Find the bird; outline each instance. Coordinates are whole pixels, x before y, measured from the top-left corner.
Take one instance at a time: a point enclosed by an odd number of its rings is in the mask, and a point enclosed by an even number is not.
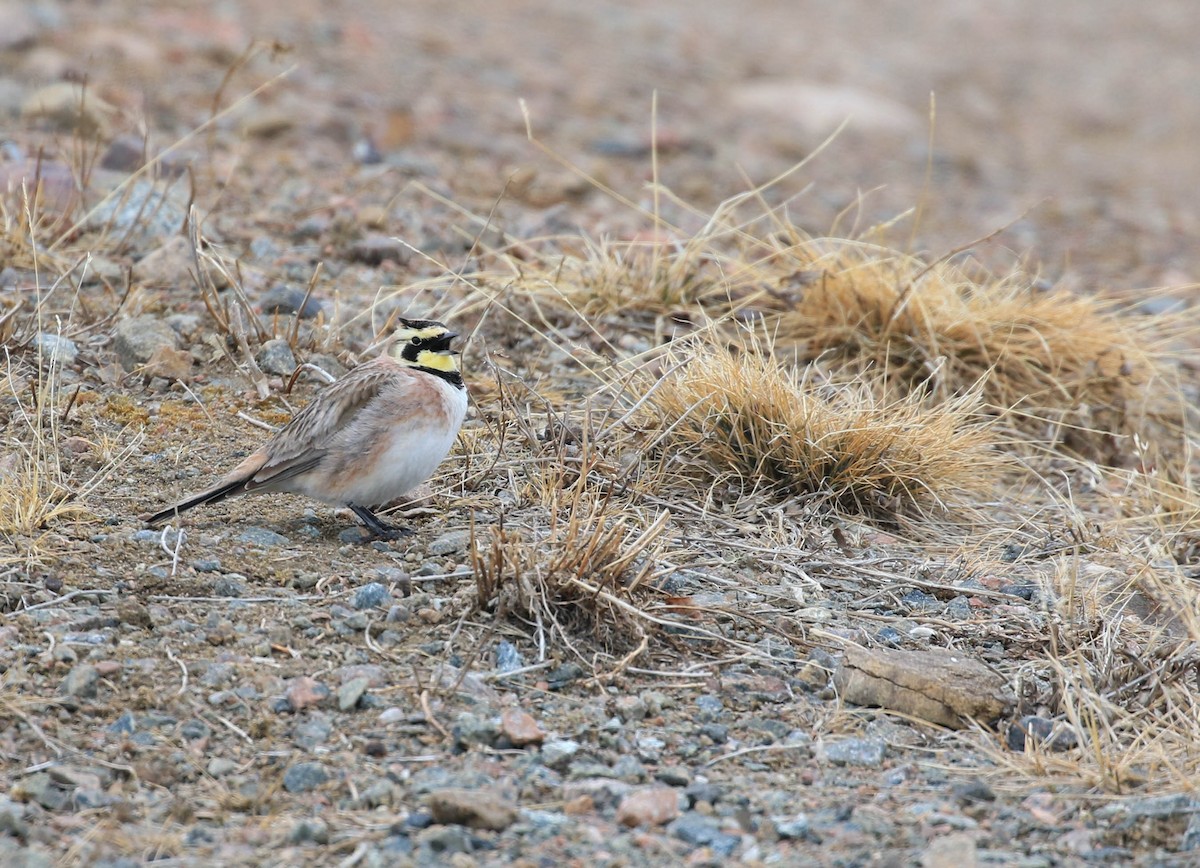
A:
[[[402,496],[430,477],[452,447],[467,410],[467,392],[458,361],[459,351],[450,349],[457,334],[438,321],[399,318],[388,352],[358,366],[326,388],[265,443],[213,485],[143,519],[153,527],[193,508],[241,494],[291,492],[352,510],[374,538],[395,539],[412,531],[385,524],[372,509]]]

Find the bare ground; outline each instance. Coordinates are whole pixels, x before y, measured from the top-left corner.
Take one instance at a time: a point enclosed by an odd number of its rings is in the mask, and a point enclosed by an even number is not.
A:
[[[337,4],[298,2],[283,15],[264,2],[197,12],[187,4],[0,5],[0,100],[6,113],[0,272],[3,679],[0,683],[0,846],[6,864],[722,864],[1188,864],[1200,843],[1197,740],[1197,513],[1190,411],[1195,402],[1196,160],[1200,105],[1190,3],[926,4],[916,12],[861,4]],[[464,357],[474,404],[456,452],[418,500],[400,508],[416,535],[393,544],[360,542],[351,516],[293,498],[234,501],[188,517],[184,537],[147,532],[136,518],[226,468],[321,386],[310,364],[334,373],[369,355],[390,314],[406,312],[450,318],[470,336]],[[846,645],[891,670],[852,684]],[[974,668],[931,680],[912,659]],[[937,709],[973,700],[971,724]],[[882,689],[910,678],[920,701]],[[813,406],[831,414],[818,437]]]

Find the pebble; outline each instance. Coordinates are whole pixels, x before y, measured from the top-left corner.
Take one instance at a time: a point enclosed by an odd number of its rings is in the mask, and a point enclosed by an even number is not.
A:
[[[1068,750],[1077,746],[1078,741],[1075,732],[1068,726],[1056,727],[1053,721],[1042,717],[1029,715],[1019,719],[1010,725],[1006,735],[1006,744],[1011,751],[1021,752],[1025,750],[1029,741],[1036,741],[1042,748],[1057,752]]]
[[[173,350],[177,348],[178,338],[175,332],[167,323],[153,315],[144,315],[122,320],[116,325],[113,346],[121,365],[129,372],[148,362],[157,349],[164,348]]]
[[[261,370],[268,374],[272,374],[286,377],[291,375],[297,366],[297,361],[289,343],[283,339],[271,339],[264,342],[256,355],[256,360]]]
[[[271,287],[263,297],[261,308],[264,313],[271,314],[298,314],[300,319],[313,319],[324,310],[325,304],[315,297],[309,296],[306,301],[306,290],[281,283]]]
[[[244,586],[232,577],[233,574],[222,576],[215,581],[212,587],[213,596],[233,598],[238,598],[244,595],[245,591]]]
[[[78,347],[74,341],[61,335],[43,332],[38,334],[34,340],[34,346],[46,361],[68,367],[74,364],[78,355]]]
[[[723,833],[715,820],[694,812],[687,812],[670,824],[668,831],[677,838],[693,846],[709,846],[717,853],[724,856],[730,856],[741,842],[739,837]]]
[[[470,530],[455,530],[442,534],[431,542],[428,547],[429,554],[440,557],[465,552],[470,544],[471,534]]]
[[[404,722],[409,714],[397,706],[393,706],[386,709],[379,714],[378,720],[381,725],[389,725]]]
[[[502,831],[516,821],[518,814],[516,806],[508,799],[492,791],[449,788],[431,791],[427,799],[434,822],[467,826],[471,828],[498,831]]]
[[[192,561],[191,566],[198,572],[219,572],[221,569],[221,561],[217,558],[211,556],[206,558],[199,558]]]
[[[456,744],[461,746],[480,745],[489,747],[494,744],[499,734],[497,723],[491,716],[483,716],[468,712],[463,712],[458,715],[453,728],[453,733]]]
[[[802,812],[789,818],[773,818],[771,822],[776,835],[781,839],[808,840],[813,835],[810,821],[807,815]],[[819,839],[815,839],[813,843],[819,843]]]
[[[136,281],[146,287],[171,289],[182,284],[191,284],[190,272],[193,266],[193,257],[190,242],[182,236],[177,235],[168,238],[160,245],[139,260],[134,267],[133,274]]]
[[[580,742],[570,740],[560,739],[546,742],[542,744],[540,755],[544,765],[558,771],[564,771],[581,748]]]
[[[292,844],[303,844],[309,842],[325,845],[329,840],[329,829],[327,823],[319,818],[303,818],[294,824],[288,834],[287,841]]]
[[[304,676],[290,680],[286,689],[285,695],[292,710],[297,711],[319,705],[329,697],[330,692],[327,687],[309,676]]]
[[[358,588],[354,596],[353,603],[354,607],[359,610],[378,608],[391,599],[390,589],[385,585],[378,582],[371,582]]]
[[[104,138],[116,115],[116,109],[96,95],[95,89],[85,89],[83,85],[75,82],[60,81],[40,88],[27,97],[21,107],[21,117],[26,120],[45,122],[64,132],[78,132],[84,135]]]
[[[89,663],[80,663],[71,669],[61,684],[61,690],[65,695],[83,698],[90,698],[96,695],[100,674],[96,667]]]
[[[289,538],[266,528],[258,527],[250,527],[241,532],[236,538],[237,542],[264,547],[264,548],[286,546],[291,542]]]
[[[837,765],[850,766],[862,768],[880,768],[886,756],[886,745],[883,740],[871,738],[849,738],[823,744],[821,752],[826,760]]]
[[[237,763],[230,759],[223,757],[215,757],[209,761],[206,770],[207,774],[215,778],[222,777],[234,771],[237,767]]]
[[[299,793],[308,792],[324,784],[329,778],[329,774],[323,765],[317,762],[302,762],[290,766],[286,771],[283,777],[283,786],[289,793]]]
[[[378,266],[389,260],[401,265],[406,265],[411,257],[411,250],[393,237],[376,233],[370,233],[352,244],[347,252],[347,260],[371,266]]]
[[[177,233],[185,223],[186,215],[183,205],[187,196],[185,185],[174,185],[143,178],[125,187],[121,195],[102,200],[88,213],[87,228],[106,232],[131,242],[135,248],[145,249]]]
[[[632,827],[637,826],[659,826],[671,822],[679,815],[679,801],[676,791],[668,787],[648,787],[631,792],[620,802],[616,814],[616,822],[621,825]]]
[[[541,744],[546,736],[534,718],[529,714],[518,709],[507,709],[501,714],[500,731],[514,747],[522,747],[532,744]]]
[[[495,661],[496,670],[501,673],[508,673],[524,667],[526,663],[519,651],[513,643],[503,640],[496,644]]]
[[[347,682],[338,689],[337,696],[339,709],[343,711],[349,711],[357,706],[369,687],[370,681],[367,677],[358,677]]]

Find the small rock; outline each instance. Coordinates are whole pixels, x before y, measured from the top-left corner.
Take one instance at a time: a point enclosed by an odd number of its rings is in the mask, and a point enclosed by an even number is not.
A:
[[[990,786],[977,778],[954,785],[953,793],[957,800],[964,805],[976,803],[995,801],[996,795]]]
[[[113,346],[123,367],[128,371],[132,371],[149,361],[158,348],[176,349],[178,340],[176,333],[167,323],[153,315],[144,315],[122,320],[116,327]]]
[[[668,829],[675,837],[692,846],[708,846],[721,855],[730,856],[740,843],[740,838],[721,832],[716,821],[695,812],[688,812],[671,823]]]
[[[297,314],[300,319],[313,319],[324,310],[325,306],[323,302],[311,295],[306,299],[306,290],[280,283],[271,287],[263,297],[261,304],[262,313],[273,314]]]
[[[1077,736],[1071,727],[1064,725],[1056,727],[1053,721],[1037,716],[1029,715],[1021,718],[1010,725],[1006,737],[1007,746],[1011,751],[1022,752],[1035,744],[1046,750],[1058,752],[1074,748],[1078,742]]]
[[[171,289],[191,285],[192,280],[191,273],[193,266],[193,253],[189,240],[181,235],[175,235],[168,238],[158,247],[140,259],[133,268],[134,279],[145,287]]]
[[[517,808],[507,799],[496,793],[482,790],[440,789],[429,793],[428,802],[433,819],[438,823],[461,825],[477,829],[502,831],[516,821],[518,814]]]
[[[806,814],[800,813],[788,818],[773,818],[771,822],[778,837],[782,839],[803,840],[808,840],[812,834],[810,821]]]
[[[244,595],[245,591],[244,585],[232,577],[236,574],[230,574],[222,576],[215,581],[212,587],[213,595],[219,597],[238,598]]]
[[[132,183],[115,196],[102,200],[88,214],[87,227],[121,239],[135,248],[143,250],[161,245],[165,239],[180,232],[186,221],[187,192],[184,185],[142,178]]]
[[[21,106],[21,116],[27,120],[47,122],[57,129],[100,138],[106,137],[117,113],[115,108],[96,95],[95,89],[85,89],[82,84],[63,81],[45,86],[32,93]]]
[[[517,748],[532,744],[541,744],[545,737],[543,732],[534,718],[526,712],[516,709],[507,709],[502,713],[500,728],[503,735],[507,737],[510,743]]]
[[[623,799],[617,809],[616,818],[617,823],[627,826],[656,826],[663,825],[675,819],[679,813],[678,797],[676,791],[668,787],[648,787],[634,791]]]
[[[288,684],[285,694],[292,709],[296,711],[319,705],[331,695],[327,687],[309,676],[303,676],[291,680]]]
[[[979,864],[975,836],[968,832],[958,832],[939,837],[930,842],[921,857],[921,865],[925,868],[973,868]]]
[[[458,715],[453,728],[453,733],[457,746],[481,745],[489,747],[493,745],[499,734],[496,722],[489,716],[478,715],[468,712],[464,712]]]
[[[288,767],[283,777],[283,786],[289,793],[301,793],[308,792],[322,785],[329,779],[329,775],[324,766],[316,762],[301,762]]]
[[[329,831],[327,823],[319,818],[303,818],[296,822],[288,833],[287,840],[289,844],[303,844],[309,842],[323,845],[329,842]]]
[[[131,173],[139,169],[146,163],[146,141],[140,136],[126,134],[115,137],[109,144],[100,162],[101,168],[126,173]]]
[[[61,689],[65,695],[83,698],[90,698],[96,695],[98,682],[100,678],[100,673],[94,665],[87,663],[80,663],[71,669],[62,682]]]
[[[565,770],[582,747],[578,742],[571,740],[554,740],[543,743],[540,753],[543,764],[550,768],[560,771]]]
[[[262,106],[244,115],[239,127],[241,134],[248,138],[270,139],[278,136],[290,130],[295,124],[295,118],[292,112],[282,106]]]
[[[347,253],[347,257],[350,261],[372,266],[378,266],[389,260],[401,265],[406,265],[411,256],[411,251],[397,239],[381,234],[371,233],[353,243]]]
[[[75,342],[61,335],[49,333],[39,333],[34,340],[34,346],[46,362],[68,367],[74,364],[78,355],[78,348]]]
[[[260,546],[266,548],[290,545],[290,539],[271,530],[259,527],[250,527],[241,532],[236,538],[236,542]]]
[[[202,557],[192,561],[192,567],[198,572],[219,572],[221,569],[221,562],[218,558],[212,557]]]
[[[850,738],[822,745],[822,754],[827,761],[840,765],[864,768],[880,768],[886,756],[886,745],[883,740],[870,738]]]
[[[150,378],[162,378],[169,381],[190,382],[194,360],[192,356],[188,351],[161,346],[156,348],[140,371],[144,376]]]
[[[283,339],[272,339],[264,342],[256,355],[256,360],[259,366],[265,373],[283,376],[290,376],[297,366],[296,358],[288,342]]]
[[[381,606],[391,599],[389,588],[385,585],[378,582],[372,582],[360,587],[356,592],[353,601],[354,607],[359,610],[373,609]]]
[[[503,640],[497,643],[495,652],[496,670],[501,673],[509,673],[524,667],[525,661],[516,646],[510,642]]]
[[[429,554],[440,557],[465,552],[470,544],[471,534],[470,530],[457,530],[442,534],[430,543],[428,547]]]
[[[359,677],[351,680],[338,689],[337,694],[339,709],[347,712],[357,706],[360,700],[367,691],[370,683],[369,679],[365,677]]]
[[[230,773],[236,769],[238,764],[233,760],[223,757],[214,757],[209,762],[206,768],[206,772],[212,777],[217,778],[222,777]]]

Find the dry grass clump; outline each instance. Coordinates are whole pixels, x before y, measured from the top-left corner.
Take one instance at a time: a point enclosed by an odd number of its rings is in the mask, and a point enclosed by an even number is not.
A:
[[[735,482],[743,492],[769,488],[785,495],[825,494],[842,510],[892,520],[966,502],[963,495],[987,493],[1004,461],[980,419],[974,394],[929,408],[914,398],[885,402],[863,383],[836,386],[816,384],[751,340],[733,349],[723,345],[699,343],[668,353],[669,372],[657,381],[643,383],[640,420],[653,432],[653,445],[681,469],[698,472],[720,484]]]
[[[1132,579],[1101,570],[1080,571],[1077,564],[1067,560],[1049,580],[1049,640],[1042,651],[1022,667],[1026,706],[1050,714],[1072,738],[1063,750],[1044,745],[1022,753],[999,752],[993,757],[1003,770],[1040,782],[1048,779],[1110,793],[1191,791],[1200,772],[1200,614],[1200,588],[1176,571],[1147,568]]]
[[[663,511],[651,521],[614,500],[612,484],[602,485],[589,477],[590,467],[579,471],[558,466],[542,475],[540,496],[545,524],[528,522],[520,528],[502,523],[486,529],[476,540],[472,556],[479,605],[522,620],[535,627],[539,634],[546,630],[572,648],[572,636],[589,635],[602,647],[616,651],[638,645],[644,650],[652,621],[642,613],[639,602],[652,592],[650,581],[655,571],[669,514]]]
[[[958,396],[978,385],[988,407],[1013,419],[1020,430],[1053,444],[1061,444],[1090,457],[1111,461],[1130,447],[1118,447],[1109,435],[1127,435],[1146,430],[1147,417],[1157,415],[1178,421],[1179,409],[1159,396],[1174,391],[1153,387],[1168,378],[1163,322],[1147,317],[1132,317],[1118,304],[1097,298],[1031,288],[1028,277],[973,277],[944,262],[927,265],[896,252],[843,242],[801,240],[781,250],[774,264],[778,341],[794,343],[802,356],[884,371],[901,392],[921,388],[940,398]]]

